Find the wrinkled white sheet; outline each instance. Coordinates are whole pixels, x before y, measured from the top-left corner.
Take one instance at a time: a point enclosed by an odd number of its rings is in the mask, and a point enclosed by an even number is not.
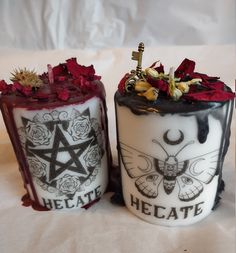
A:
[[[108,0],[52,0],[48,1],[44,0],[37,1],[33,0],[0,0],[0,46],[5,47],[12,47],[30,49],[98,48],[106,48],[126,46],[134,46],[140,41],[144,41],[148,46],[167,45],[193,45],[216,44],[226,44],[235,43],[236,39],[236,23],[235,0],[213,0],[209,1],[203,0],[180,0],[176,1],[166,0]]]
[[[136,217],[125,208],[112,205],[109,200],[111,193],[107,193],[97,204],[85,211],[53,212],[38,212],[28,207],[21,206],[21,197],[25,193],[13,152],[2,118],[0,113],[0,253],[26,253],[30,252],[39,253],[43,252],[52,253],[76,252],[91,253],[126,253],[134,252],[139,253],[143,252],[158,253],[234,253],[235,249],[235,115],[233,121],[231,143],[224,165],[224,172],[223,176],[226,186],[221,203],[217,210],[201,222],[191,226],[185,227],[168,228],[149,224]],[[116,49],[96,50],[65,50],[43,51],[28,51],[12,49],[0,49],[0,79],[4,78],[8,80],[9,74],[13,68],[20,67],[34,68],[38,72],[46,71],[46,65],[50,63],[54,65],[64,61],[68,58],[75,56],[81,64],[88,65],[93,63],[96,69],[97,74],[101,75],[106,88],[108,111],[110,140],[115,162],[116,160],[116,141],[113,96],[119,81],[124,73],[135,67],[136,63],[130,60],[132,51],[137,48],[120,48]],[[158,47],[145,49],[143,60],[143,66],[149,66],[156,60],[161,60],[167,70],[171,66],[178,66],[182,59],[187,57],[196,61],[196,67],[197,71],[219,76],[234,89],[236,60],[235,55],[235,46],[199,46],[177,47]]]

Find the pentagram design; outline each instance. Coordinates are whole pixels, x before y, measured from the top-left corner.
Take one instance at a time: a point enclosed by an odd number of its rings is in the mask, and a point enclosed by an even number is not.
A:
[[[100,121],[96,118],[91,118],[89,107],[82,112],[74,109],[69,113],[64,111],[59,111],[55,110],[49,113],[38,113],[31,119],[22,116],[23,127],[19,128],[18,131],[23,149],[24,149],[30,171],[35,183],[39,185],[42,189],[51,193],[55,191],[58,196],[63,195],[67,195],[70,199],[76,192],[84,190],[83,184],[90,185],[95,179],[101,165],[101,161],[104,154],[104,143],[102,126]]]
[[[60,129],[58,125],[56,125],[55,130],[55,135],[53,144],[51,148],[45,149],[38,149],[40,148],[34,149],[29,149],[29,151],[41,158],[50,163],[49,176],[49,181],[51,181],[56,178],[62,173],[67,170],[73,171],[80,174],[87,175],[87,173],[86,169],[82,164],[79,159],[80,155],[86,150],[91,143],[93,139],[90,139],[86,140],[82,143],[71,145],[69,143]],[[70,155],[70,159],[65,162],[67,163],[64,163],[59,160],[58,159],[58,155],[63,152],[66,152]]]

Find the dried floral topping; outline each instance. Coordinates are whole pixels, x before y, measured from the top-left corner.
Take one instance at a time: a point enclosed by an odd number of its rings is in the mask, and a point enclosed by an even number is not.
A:
[[[143,71],[141,65],[140,58],[141,60],[144,49],[143,43],[141,51],[139,45],[139,52],[133,52],[137,56],[131,59],[138,61],[137,68],[126,74],[121,80],[118,86],[118,89],[121,94],[136,94],[145,98],[150,101],[155,101],[160,96],[177,101],[181,99],[193,101],[209,101],[220,102],[229,100],[235,98],[235,94],[221,81],[220,82],[218,77],[212,77],[202,73],[194,72],[195,68],[195,62],[188,59],[184,59],[177,69],[171,68],[169,73],[165,74],[163,65],[158,61],[154,62],[151,66]]]
[[[81,76],[85,77],[89,80],[100,80],[101,77],[95,75],[95,70],[93,66],[94,65],[86,66],[88,67],[79,64],[76,62],[76,58],[72,58],[68,60],[67,61],[67,68],[70,73],[71,73],[74,78],[79,78]]]
[[[52,67],[49,63],[47,66],[48,72],[41,75],[37,75],[34,71],[30,71],[23,69],[15,70],[11,79],[14,82],[11,84],[7,84],[4,80],[0,81],[0,91],[3,95],[10,94],[14,94],[31,98],[38,100],[45,100],[50,98],[48,97],[55,97],[61,101],[65,101],[69,100],[71,96],[76,96],[90,93],[97,90],[99,85],[96,81],[102,78],[99,76],[95,75],[95,70],[93,65],[88,66],[84,66],[77,63],[76,58],[71,58],[66,61],[66,63],[60,64],[58,66]]]

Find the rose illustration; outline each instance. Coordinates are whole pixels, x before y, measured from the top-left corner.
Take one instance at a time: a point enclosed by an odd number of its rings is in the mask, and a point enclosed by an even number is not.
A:
[[[82,139],[82,140],[87,138],[91,130],[92,129],[90,120],[88,116],[81,115],[83,116],[79,116],[71,121],[70,121],[68,129],[69,134],[72,136],[73,140],[78,140]]]
[[[51,133],[45,125],[43,124],[37,123],[36,125],[34,122],[30,122],[30,120],[27,124],[26,129],[26,133],[27,139],[31,141],[34,145],[41,145],[45,144],[48,145],[52,135]]]
[[[91,121],[92,128],[94,129],[96,135],[102,134],[101,133],[102,130],[101,127],[96,118],[92,118]]]
[[[87,186],[88,186],[95,180],[98,173],[98,169],[96,168],[95,168],[92,173],[91,175],[87,180],[84,185]]]
[[[29,167],[31,172],[33,176],[39,178],[43,176],[45,176],[46,172],[45,167],[46,169],[46,165],[38,160],[37,158],[33,157],[29,157],[27,158]]]
[[[85,163],[87,167],[94,167],[100,163],[101,158],[102,154],[101,156],[101,150],[98,145],[96,145],[91,147],[90,147],[88,151],[84,157]]]
[[[57,181],[57,188],[62,192],[65,194],[74,194],[76,192],[80,185],[80,181],[78,177],[66,174],[61,178],[58,180]]]
[[[100,146],[103,146],[104,140],[103,142],[102,129],[100,125],[97,120],[98,119],[92,118],[91,120],[91,124],[93,129],[95,132],[96,138],[97,136],[97,141]]]

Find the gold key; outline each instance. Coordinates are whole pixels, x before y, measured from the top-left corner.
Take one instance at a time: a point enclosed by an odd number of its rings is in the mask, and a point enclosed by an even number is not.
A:
[[[132,58],[130,59],[135,60],[139,63],[137,63],[136,71],[136,75],[140,78],[141,78],[142,66],[142,57],[144,50],[144,43],[141,42],[140,44],[139,42],[138,51],[133,51],[132,54]]]

